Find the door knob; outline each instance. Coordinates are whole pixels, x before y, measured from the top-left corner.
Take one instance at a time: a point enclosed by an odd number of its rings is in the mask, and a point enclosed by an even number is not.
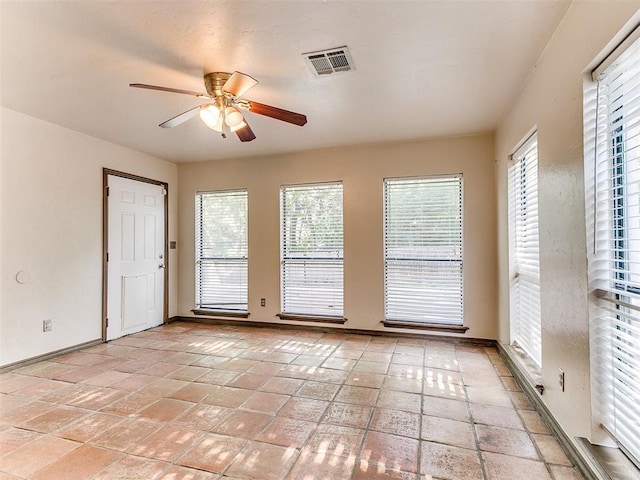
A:
[[[165,267],[165,265],[163,264],[161,264],[157,267],[160,269],[164,269]]]

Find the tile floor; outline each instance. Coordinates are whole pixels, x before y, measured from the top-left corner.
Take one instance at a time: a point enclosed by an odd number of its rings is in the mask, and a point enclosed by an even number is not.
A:
[[[581,478],[514,381],[495,349],[456,345],[439,341],[262,328],[218,326],[178,322],[0,374],[0,479],[175,480],[236,479],[282,480],[447,479],[470,480],[572,480]]]

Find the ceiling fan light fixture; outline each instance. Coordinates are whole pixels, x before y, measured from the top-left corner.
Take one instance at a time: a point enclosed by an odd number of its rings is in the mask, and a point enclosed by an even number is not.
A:
[[[225,121],[226,125],[230,127],[234,127],[242,123],[244,119],[242,114],[236,107],[230,106],[225,109]]]
[[[221,119],[220,111],[216,105],[212,103],[201,105],[199,115],[203,122],[210,128],[216,130],[215,128]]]
[[[238,125],[231,127],[230,126],[230,131],[233,132],[235,132],[247,126],[247,124],[245,121],[241,121]]]

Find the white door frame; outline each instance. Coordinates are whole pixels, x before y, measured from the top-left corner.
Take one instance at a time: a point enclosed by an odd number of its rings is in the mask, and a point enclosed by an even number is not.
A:
[[[162,186],[167,193],[164,196],[164,264],[163,313],[163,324],[168,323],[168,302],[169,272],[169,252],[168,229],[168,183],[118,171],[112,170],[107,168],[103,168],[103,287],[102,310],[102,340],[106,342],[107,336],[107,328],[108,320],[107,315],[108,293],[108,282],[109,220],[109,206],[108,202],[109,192],[109,176],[116,176],[154,185]]]

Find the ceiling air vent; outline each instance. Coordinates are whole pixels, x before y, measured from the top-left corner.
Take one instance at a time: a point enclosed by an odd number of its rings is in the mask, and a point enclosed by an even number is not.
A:
[[[344,72],[354,70],[354,67],[347,46],[327,50],[305,53],[303,55],[310,67],[313,73],[318,76],[330,74],[338,72]]]

